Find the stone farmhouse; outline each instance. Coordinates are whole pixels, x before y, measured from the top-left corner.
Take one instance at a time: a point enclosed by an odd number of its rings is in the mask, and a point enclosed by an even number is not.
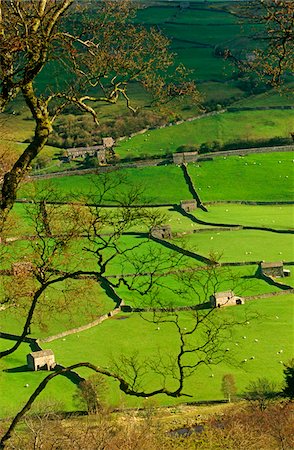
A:
[[[179,165],[192,162],[196,162],[198,158],[198,152],[196,151],[194,152],[187,152],[177,153],[173,153],[173,163]]]
[[[172,237],[172,233],[170,225],[164,225],[160,226],[157,226],[152,228],[151,231],[151,236],[161,239],[171,239]]]
[[[32,352],[31,353],[27,355],[27,364],[29,369],[36,371],[45,368],[48,370],[52,370],[56,365],[54,354],[52,350],[48,349],[40,351]]]
[[[111,137],[102,138],[102,145],[98,145],[89,147],[68,148],[65,152],[66,156],[69,160],[75,159],[79,157],[84,157],[88,154],[90,156],[94,156],[98,158],[99,164],[106,164],[107,160],[107,152],[111,152],[115,143],[114,139]]]
[[[216,307],[221,308],[219,307],[238,305],[244,304],[244,299],[236,295],[235,295],[233,291],[229,290],[230,291],[219,292],[214,294],[210,296],[210,303],[212,307]]]
[[[195,199],[190,199],[192,200],[184,200],[180,202],[180,206],[185,212],[189,212],[195,210],[197,207],[197,203]]]
[[[260,264],[260,268],[263,275],[273,277],[284,277],[285,273],[284,272],[283,266],[283,262],[279,261],[281,262],[271,262],[269,263],[265,262],[261,262]]]

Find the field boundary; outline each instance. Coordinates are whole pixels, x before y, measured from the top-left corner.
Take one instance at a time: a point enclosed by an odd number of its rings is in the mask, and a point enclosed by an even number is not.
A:
[[[95,174],[112,172],[112,171],[130,168],[134,168],[158,166],[165,164],[171,164],[171,156],[163,156],[159,157],[143,159],[137,159],[132,162],[128,162],[115,164],[111,164],[91,169],[76,169],[52,172],[52,173],[29,175],[28,180],[37,179],[47,179],[59,177],[64,177],[76,175]],[[195,158],[195,162],[199,162],[216,157],[242,156],[249,154],[258,153],[290,152],[294,151],[294,144],[289,145],[268,147],[253,147],[219,151],[200,154]],[[181,124],[179,122],[173,125]],[[136,134],[143,134],[139,132]]]

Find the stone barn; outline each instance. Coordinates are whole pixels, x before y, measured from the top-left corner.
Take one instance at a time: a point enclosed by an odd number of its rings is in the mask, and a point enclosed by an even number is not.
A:
[[[263,275],[273,277],[284,277],[283,262],[279,261],[281,262],[271,262],[269,263],[265,262],[261,262],[260,264],[260,268]]]
[[[219,292],[214,294],[210,296],[210,302],[212,307],[220,307],[238,305],[244,304],[244,299],[240,297],[235,295],[233,291],[229,291]]]
[[[106,149],[104,148],[100,149],[99,149],[96,154],[97,156],[98,161],[99,165],[103,165],[107,163],[106,153]]]
[[[171,227],[168,225],[163,225],[161,226],[157,226],[152,228],[151,231],[151,236],[161,239],[170,239],[172,238],[172,234]]]
[[[51,370],[56,366],[54,354],[52,350],[48,349],[46,350],[31,352],[31,353],[27,355],[27,364],[29,369],[36,371],[45,368],[48,370]]]
[[[104,149],[112,149],[113,145],[114,147],[115,142],[113,138],[111,137],[104,137],[106,138],[102,138],[102,145]]]
[[[174,164],[180,165],[185,163],[196,162],[198,158],[198,153],[197,151],[195,152],[188,152],[174,153],[173,156],[173,160]]]
[[[197,203],[195,199],[191,199],[193,200],[184,200],[180,202],[180,206],[185,212],[189,212],[195,210],[197,207]]]

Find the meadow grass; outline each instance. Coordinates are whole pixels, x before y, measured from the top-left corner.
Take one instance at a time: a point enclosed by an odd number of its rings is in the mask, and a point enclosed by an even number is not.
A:
[[[232,66],[220,58],[216,58],[213,54],[213,49],[209,48],[193,47],[188,47],[186,43],[181,41],[175,41],[174,45],[177,55],[176,59],[177,63],[181,63],[193,71],[193,78],[199,81],[205,81],[209,80],[226,82],[225,81],[232,76]],[[199,87],[201,93],[201,84]]]
[[[104,203],[114,203],[113,197],[129,190],[131,185],[143,192],[138,202],[142,203],[146,200],[152,203],[166,203],[168,204],[179,203],[182,198],[189,198],[190,195],[181,170],[178,166],[158,166],[133,169],[124,169],[117,172],[112,172],[108,175],[110,180],[114,180],[121,176],[122,183],[118,186],[116,191],[111,191],[105,198]],[[50,189],[50,185],[57,191],[56,200],[62,198],[69,200],[78,199],[95,202],[98,198],[97,192],[101,178],[98,174],[89,175],[73,176],[53,178],[49,180],[40,180],[24,184],[19,192],[19,198],[28,197],[29,199],[34,192],[34,184],[39,190]]]
[[[294,111],[273,111],[244,111],[232,113],[227,112],[222,114],[208,117],[204,116],[200,119],[161,129],[149,130],[148,133],[142,134],[120,142],[116,147],[116,151],[121,158],[130,157],[161,155],[175,152],[179,146],[184,144],[193,145],[199,145],[205,142],[210,142],[217,140],[222,144],[242,140],[263,139],[272,138],[277,136],[288,137],[292,126]]]
[[[177,307],[194,306],[200,303],[209,301],[209,295],[215,291],[220,292],[229,290],[233,290],[237,295],[244,296],[251,296],[259,294],[266,294],[280,291],[279,287],[270,285],[264,280],[257,277],[258,265],[245,265],[247,266],[229,267],[220,267],[215,269],[216,274],[214,278],[210,278],[209,272],[204,268],[199,267],[200,270],[195,272],[192,281],[190,279],[191,272],[183,272],[176,274],[166,274],[158,280],[158,284],[159,288],[154,301],[154,296],[148,297],[148,295],[143,297],[138,293],[130,291],[124,286],[119,287],[117,291],[126,304],[136,308],[149,308],[161,306],[162,307]],[[293,279],[290,277],[279,281],[291,284]],[[147,283],[147,277],[145,279]]]
[[[276,106],[281,106],[290,105],[290,106],[294,104],[293,84],[289,83],[285,88],[278,91],[274,90],[271,90],[261,94],[251,96],[240,100],[234,103],[234,107],[248,107],[269,106],[267,107]]]
[[[293,167],[293,152],[276,153],[252,154],[242,157],[235,156],[214,158],[213,161],[205,161],[195,164],[189,164],[188,170],[197,192],[203,202],[219,200],[277,201],[293,201],[294,187],[293,178],[294,174]]]
[[[262,227],[266,227],[276,229],[293,229],[293,224],[294,212],[293,205],[269,205],[265,206],[259,205],[216,204],[207,204],[208,212],[198,209],[192,213],[199,219],[207,222],[214,223],[233,224],[237,225]]]
[[[6,417],[10,417],[16,414],[24,405],[39,383],[44,379],[48,372],[42,371],[33,372],[26,370],[26,355],[32,351],[28,344],[22,344],[17,351],[1,360],[0,383],[1,397],[0,402],[1,418]],[[41,403],[49,408],[53,408],[58,411],[69,411],[74,409],[73,396],[76,390],[76,386],[70,382],[64,377],[57,377],[53,383],[49,383],[45,391],[40,396],[38,400],[39,407]],[[10,346],[13,341],[0,340],[1,351],[7,348],[7,342]]]
[[[231,355],[231,365],[224,363],[217,366],[200,367],[194,375],[186,381],[185,391],[193,395],[188,401],[210,400],[223,398],[221,391],[221,379],[224,374],[230,373],[234,375],[239,395],[249,382],[259,377],[266,366],[266,377],[281,384],[283,366],[279,361],[285,362],[291,357],[293,330],[293,323],[291,318],[293,310],[293,296],[286,296],[248,302],[245,307],[237,308],[233,307],[218,311],[219,315],[225,317],[233,317],[239,320],[244,320],[244,312],[248,315],[257,312],[260,316],[258,320],[252,320],[248,319],[249,323],[236,328],[224,344],[229,350],[227,354]],[[45,348],[51,348],[55,353],[57,360],[65,366],[80,361],[90,361],[101,366],[111,366],[113,358],[118,358],[122,355],[131,355],[135,353],[144,360],[151,361],[152,357],[157,356],[160,348],[161,355],[175,355],[178,343],[178,339],[172,327],[168,325],[161,325],[159,331],[156,324],[149,323],[141,319],[137,313],[131,314],[122,314],[80,334],[66,337],[65,341],[61,339],[47,344]],[[143,405],[143,401],[120,393],[116,383],[110,383],[108,400],[112,405],[135,406]],[[162,395],[155,398],[155,402],[160,405],[168,405],[175,404],[188,400],[184,398],[172,399]],[[69,401],[70,394],[67,389],[62,390],[56,387],[54,398]],[[159,385],[160,381],[156,375],[152,373],[147,379],[150,389]],[[181,313],[183,325],[190,326],[194,319],[187,313]],[[38,375],[30,372],[25,372],[26,378],[30,384]],[[80,370],[79,373],[86,377],[91,375],[90,370]],[[19,405],[16,388],[13,397],[14,405]],[[10,373],[5,380],[5,384],[11,381]],[[247,363],[242,363],[243,359],[247,359]],[[144,341],[144,350],[141,346]],[[15,364],[20,365],[20,361]]]
[[[242,157],[234,156],[213,158],[213,161],[204,161],[188,165],[188,170],[198,194],[203,202],[220,201],[292,201],[294,188],[293,177],[293,152],[274,152],[276,153],[252,154]],[[128,191],[129,186],[137,187],[142,191],[142,195],[138,202],[148,202],[156,204],[178,204],[182,200],[192,198],[184,179],[181,169],[173,165],[167,166],[149,167],[134,169],[127,169],[110,173],[110,179],[117,177],[117,173],[122,177],[123,182],[117,189],[112,191],[104,200],[104,204],[112,204],[114,195]],[[91,175],[59,177],[48,180],[39,180],[23,184],[18,194],[19,198],[31,198],[46,189],[54,188],[56,192],[56,200],[71,201],[76,200],[97,202],[99,197],[97,191],[101,178],[95,174]],[[271,183],[267,182],[269,172],[271,176]]]
[[[42,338],[90,323],[102,315],[114,309],[116,305],[114,301],[108,297],[106,293],[95,280],[70,280],[67,282],[61,282],[46,289],[44,295],[40,297],[38,304],[35,310],[31,328],[31,334]],[[0,325],[0,329],[8,333],[19,334],[23,327],[25,321],[29,303],[24,300],[21,310],[17,308],[13,309],[9,308],[1,312]],[[12,277],[5,277],[1,276],[1,283],[13,282]],[[8,349],[11,343],[7,341]]]
[[[231,262],[238,261],[265,261],[269,262],[274,261],[293,261],[293,251],[294,247],[293,240],[293,235],[281,234],[252,230],[218,231],[210,231],[188,235],[180,239],[173,239],[173,242],[178,245],[185,243],[188,249],[191,249],[201,255],[208,257],[210,253],[215,253],[219,256],[221,261],[227,261]]]

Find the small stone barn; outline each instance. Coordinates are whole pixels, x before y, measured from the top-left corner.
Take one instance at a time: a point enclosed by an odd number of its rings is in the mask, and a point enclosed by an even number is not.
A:
[[[102,138],[102,145],[104,149],[112,149],[113,145],[114,147],[115,142],[113,138],[111,137],[104,137],[106,138]]]
[[[152,228],[151,231],[151,236],[161,239],[171,239],[172,237],[172,233],[170,225],[164,225],[160,226],[157,226]]]
[[[180,202],[180,206],[184,211],[189,212],[195,210],[197,207],[197,203],[195,199],[191,199],[193,200],[184,200]]]
[[[233,291],[229,291],[219,292],[214,294],[210,296],[210,302],[212,307],[220,307],[238,305],[244,304],[244,299],[240,297],[235,295]]]
[[[99,164],[102,165],[107,163],[106,152],[105,148],[101,148],[103,149],[98,150],[96,154],[98,161]]]
[[[266,276],[277,277],[284,277],[283,262],[279,261],[281,262],[272,262],[268,263],[266,262],[262,262],[260,263],[260,267],[262,274]]]
[[[47,370],[51,370],[56,366],[54,354],[52,350],[48,349],[46,350],[31,352],[31,353],[27,355],[27,364],[29,369],[36,371],[40,369],[46,368]]]
[[[198,157],[198,153],[197,151],[195,152],[188,152],[174,153],[173,156],[173,160],[174,164],[180,165],[186,163],[193,162],[197,161]]]

